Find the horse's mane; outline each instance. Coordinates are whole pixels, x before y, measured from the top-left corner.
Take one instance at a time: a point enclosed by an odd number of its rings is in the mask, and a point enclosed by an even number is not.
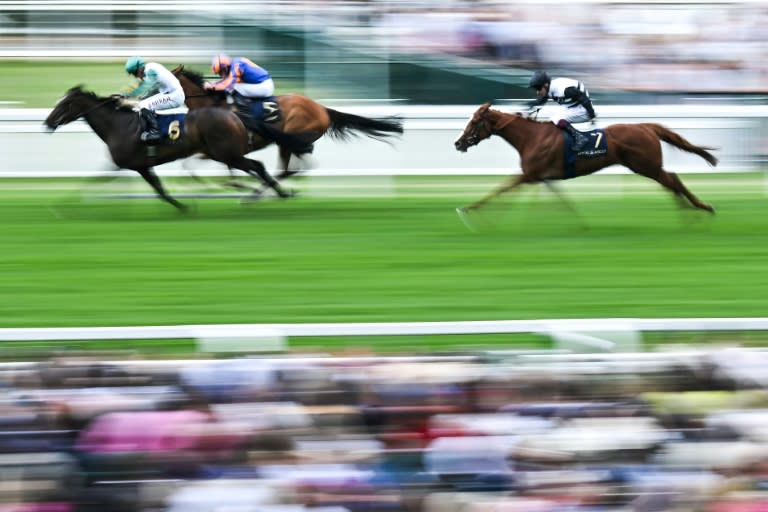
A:
[[[94,99],[103,99],[94,93],[94,92],[86,90],[82,84],[79,84],[69,89],[67,93],[68,94],[76,92],[85,95],[89,96]]]
[[[179,74],[190,80],[193,84],[202,89],[204,88],[204,84],[205,80],[202,74],[193,70],[187,69],[181,66],[179,70]]]
[[[106,96],[108,97],[101,96],[92,91],[86,90],[82,84],[80,84],[71,88],[67,91],[67,95],[74,93],[85,96],[94,101],[106,103],[109,102],[116,104],[118,111],[133,111],[133,107],[129,105],[122,105],[118,103],[118,97],[114,96]]]

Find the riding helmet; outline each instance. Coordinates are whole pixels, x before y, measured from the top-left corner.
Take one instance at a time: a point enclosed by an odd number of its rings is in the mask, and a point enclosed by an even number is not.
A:
[[[541,88],[546,84],[551,82],[551,80],[547,73],[543,71],[536,71],[531,78],[529,82],[529,87],[537,90]]]
[[[137,56],[133,56],[128,59],[125,65],[125,71],[130,74],[136,75],[139,69],[145,67],[145,61],[141,57]]]
[[[222,54],[218,54],[213,59],[211,68],[213,72],[217,74],[221,74],[222,70],[228,70],[231,65],[231,59],[228,55]]]

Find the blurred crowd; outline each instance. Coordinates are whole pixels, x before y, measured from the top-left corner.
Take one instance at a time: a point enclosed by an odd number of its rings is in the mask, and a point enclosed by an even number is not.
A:
[[[735,348],[705,351],[597,354],[503,352],[422,357],[246,357],[174,361],[133,359],[109,361],[97,356],[60,356],[42,362],[0,364],[0,510],[29,512],[108,511],[319,511],[329,512],[388,511],[461,512],[500,511],[679,511],[742,512],[768,509],[768,351]]]
[[[679,91],[741,93],[765,93],[768,70],[765,54],[768,36],[763,28],[768,22],[768,3],[751,1],[715,2],[618,2],[580,0],[569,2],[503,2],[480,1],[405,2],[370,2],[381,7],[371,23],[390,47],[401,52],[420,54],[427,52],[451,54],[485,60],[510,68],[559,70],[567,74],[575,73],[596,89],[623,89],[635,91]]]
[[[187,13],[164,3],[131,2],[111,10],[109,1],[96,11],[85,1],[25,9],[23,1],[0,13],[0,57],[50,58],[63,52],[74,57],[109,58],[133,53],[151,55],[168,60],[209,60],[214,50],[247,55],[262,62],[270,58],[272,67],[285,67],[284,76],[301,73],[294,65],[305,58],[317,64],[320,75],[333,73],[329,63],[367,64],[356,69],[375,68],[376,62],[437,58],[441,66],[457,68],[456,58],[467,60],[465,73],[485,76],[493,67],[521,76],[521,86],[535,68],[584,80],[591,90],[625,90],[633,92],[690,92],[736,94],[765,94],[768,72],[766,24],[768,20],[768,3],[762,0],[702,1],[679,0],[675,2],[590,0],[509,2],[496,0],[265,0],[254,2],[224,0],[213,9],[206,5],[190,4]],[[289,46],[290,40],[236,27],[255,27],[273,30],[278,34],[288,29],[311,39],[321,33],[325,43]],[[337,86],[349,78],[344,74],[328,79]],[[335,49],[322,51],[323,44]]]

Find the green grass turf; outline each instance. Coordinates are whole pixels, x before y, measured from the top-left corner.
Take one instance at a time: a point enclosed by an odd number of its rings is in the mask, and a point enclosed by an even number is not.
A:
[[[732,183],[732,178],[712,183],[686,177],[692,188],[718,207],[718,216],[678,211],[668,195],[660,191],[607,197],[571,192],[570,196],[589,228],[585,228],[548,193],[524,193],[514,199],[502,199],[482,217],[496,224],[476,234],[465,229],[453,208],[479,196],[474,191],[445,191],[446,196],[421,197],[419,191],[398,197],[328,198],[301,197],[288,201],[265,201],[245,208],[232,199],[194,200],[195,212],[184,217],[160,201],[95,199],[61,203],[65,192],[44,181],[6,180],[0,192],[0,239],[3,243],[0,290],[0,327],[144,325],[218,323],[430,321],[608,317],[730,317],[765,316],[768,299],[766,196],[760,186]]]
[[[109,62],[37,61],[0,61],[0,105],[15,108],[51,108],[64,94],[67,90],[76,85],[83,85],[86,89],[103,96],[123,91],[136,81],[124,72],[124,60]],[[276,76],[276,93],[301,92],[301,85],[292,80]],[[169,62],[161,61],[170,69],[179,64],[185,64],[188,68],[204,73],[209,73],[208,63]]]

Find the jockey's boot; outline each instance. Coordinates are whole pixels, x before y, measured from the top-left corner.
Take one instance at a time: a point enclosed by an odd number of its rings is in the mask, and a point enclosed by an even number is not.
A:
[[[241,120],[246,127],[253,130],[257,128],[258,120],[253,117],[252,113],[251,100],[247,97],[234,90],[230,96],[236,108],[236,114]]]
[[[581,132],[575,129],[568,121],[562,119],[558,122],[557,126],[571,135],[573,139],[571,147],[572,151],[579,151],[584,145],[587,141],[588,137]]]
[[[140,112],[141,117],[146,123],[146,131],[143,132],[140,137],[141,141],[148,143],[156,143],[161,140],[161,136],[156,115],[152,110],[144,108]]]

